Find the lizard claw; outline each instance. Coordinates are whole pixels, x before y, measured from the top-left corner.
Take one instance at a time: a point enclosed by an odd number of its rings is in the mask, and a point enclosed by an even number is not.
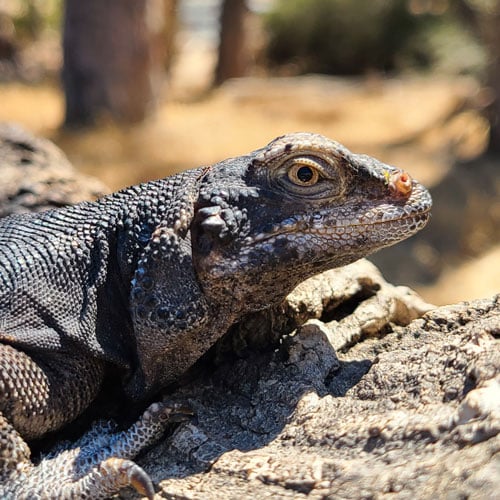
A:
[[[140,494],[152,500],[154,496],[154,488],[151,479],[145,471],[133,461],[126,459],[114,457],[110,457],[99,464],[99,472],[107,479],[106,486],[111,491],[116,491],[125,486],[131,486]],[[193,414],[192,409],[183,404],[166,402],[164,403],[153,403],[146,411],[143,415],[141,427],[145,427],[152,428],[156,427],[163,428],[165,423],[170,422],[182,422],[188,420]]]
[[[152,403],[143,415],[144,422],[148,422],[150,424],[155,423],[176,422],[174,423],[183,422],[188,420],[195,414],[189,406],[179,403],[164,402],[160,403]]]
[[[186,405],[178,404],[179,405],[171,406],[172,410],[168,418],[169,422],[179,423],[187,421],[191,419],[194,415],[193,409]]]
[[[140,494],[147,497],[149,500],[153,500],[154,496],[154,489],[152,481],[146,472],[139,466],[130,460],[122,459],[113,457],[106,460],[100,464],[99,469],[103,476],[109,478],[109,483],[110,491],[116,491],[125,486],[131,486]]]

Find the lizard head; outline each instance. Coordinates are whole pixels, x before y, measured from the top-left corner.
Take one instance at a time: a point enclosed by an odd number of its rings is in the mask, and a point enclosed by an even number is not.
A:
[[[236,299],[248,309],[264,307],[282,298],[301,281],[324,270],[344,265],[411,236],[425,226],[430,216],[431,198],[427,190],[402,170],[382,163],[368,156],[354,154],[338,143],[317,134],[297,133],[278,137],[267,146],[248,155],[223,161],[205,171],[191,229],[194,262],[199,280],[206,293],[220,300]]]

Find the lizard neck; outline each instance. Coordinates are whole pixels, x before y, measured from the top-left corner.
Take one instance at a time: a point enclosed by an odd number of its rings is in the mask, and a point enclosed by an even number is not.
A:
[[[161,225],[174,227],[176,216],[192,193],[181,183],[178,178],[193,177],[194,170],[185,174],[179,174],[169,178],[153,181],[128,188],[104,198],[101,201],[103,212],[112,213],[116,221],[114,225],[116,229],[116,255],[123,281],[128,283],[128,288],[136,270],[138,262],[151,240],[153,232]]]

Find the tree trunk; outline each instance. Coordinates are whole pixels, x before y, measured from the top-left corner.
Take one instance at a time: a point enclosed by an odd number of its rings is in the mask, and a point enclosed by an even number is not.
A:
[[[220,23],[220,36],[218,56],[218,61],[215,73],[215,85],[219,85],[227,79],[244,76],[247,70],[249,62],[249,53],[246,41],[246,29],[245,22],[248,11],[245,0],[224,0],[222,8]]]
[[[66,98],[66,108],[65,125],[78,126],[93,124],[101,117],[106,115],[119,122],[131,123],[142,120],[154,104],[154,93],[153,82],[158,81],[158,72],[162,70],[163,61],[159,61],[155,43],[158,43],[157,35],[163,27],[161,16],[161,0],[66,0],[63,44],[64,64],[62,76]]]
[[[489,146],[491,150],[500,153],[500,0],[498,0],[495,12],[485,17],[482,21],[484,39],[487,45],[490,59],[489,66],[488,82],[494,94],[494,99],[488,110],[490,125],[491,125],[490,142]]]
[[[487,50],[488,56],[488,67],[487,84],[491,90],[493,95],[492,103],[488,106],[487,113],[490,124],[490,135],[489,150],[498,153],[500,152],[500,0],[482,3],[469,0],[462,0],[456,4],[463,20],[472,28]]]

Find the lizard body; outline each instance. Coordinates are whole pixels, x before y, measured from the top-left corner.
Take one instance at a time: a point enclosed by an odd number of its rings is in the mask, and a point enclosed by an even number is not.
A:
[[[159,437],[168,419],[181,419],[185,409],[153,404],[133,427],[119,434],[104,429],[92,439],[84,438],[79,451],[64,451],[33,466],[25,440],[36,439],[76,419],[96,398],[110,364],[120,371],[123,390],[131,400],[142,401],[178,379],[243,315],[279,303],[299,282],[326,269],[342,266],[412,235],[426,225],[432,203],[427,190],[400,170],[366,156],[353,154],[336,142],[315,134],[301,133],[282,136],[260,150],[212,165],[136,186],[92,202],[36,214],[12,216],[0,221],[0,493],[6,498],[103,498],[129,484],[150,497],[154,494],[149,478],[131,459],[145,446]]]

